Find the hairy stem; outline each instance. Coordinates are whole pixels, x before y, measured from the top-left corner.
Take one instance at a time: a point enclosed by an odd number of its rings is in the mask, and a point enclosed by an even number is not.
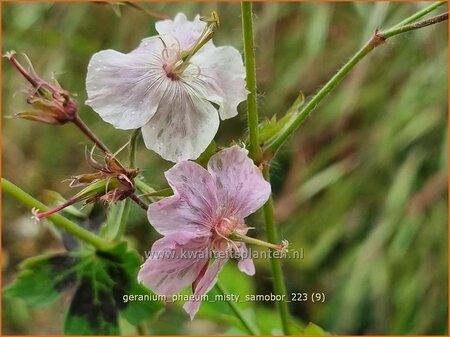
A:
[[[227,303],[235,315],[240,321],[249,334],[250,335],[258,335],[258,333],[252,325],[247,319],[242,312],[235,302],[231,301],[227,301]],[[217,282],[216,284],[216,288],[225,298],[227,295],[227,293],[225,289],[221,286],[219,282]]]
[[[422,10],[415,13],[409,17],[403,20],[399,23],[392,28],[397,28],[397,27],[409,24],[419,19],[441,6],[447,3],[446,1],[440,1],[442,2],[437,2],[433,3]]]
[[[247,89],[250,91],[247,98],[248,130],[249,128],[249,155],[256,163],[260,161],[261,151],[258,132],[258,113],[257,108],[256,85],[255,56],[254,52],[252,10],[252,2],[243,2],[241,3],[245,62],[246,70]],[[266,225],[266,231],[269,242],[275,244],[278,238],[273,216],[273,202],[271,198],[264,206],[264,210]],[[274,289],[277,295],[285,295],[286,291],[281,268],[280,261],[276,259],[271,259],[271,264],[274,283]],[[282,324],[283,334],[289,335],[289,314],[286,302],[278,303],[279,313]],[[268,176],[265,176],[266,180],[270,180]]]
[[[448,19],[448,12],[429,19],[401,26],[397,25],[390,29],[383,31],[376,31],[370,40],[340,68],[338,72],[316,93],[295,118],[286,125],[276,139],[275,139],[265,147],[265,151],[264,158],[270,158],[274,156],[279,149],[293,132],[299,127],[306,118],[317,106],[346,76],[361,60],[373,50],[384,42],[386,39],[405,32],[417,29],[441,22]],[[417,13],[401,22],[408,22],[420,16]],[[439,6],[433,3],[425,14]],[[418,13],[422,15],[425,10]]]
[[[131,198],[126,198],[122,203],[117,221],[118,222],[117,231],[114,240],[119,240],[124,234],[131,206]],[[134,168],[136,164],[136,147],[137,139],[140,133],[140,129],[136,129],[132,134],[130,138],[129,147],[129,167]]]
[[[110,244],[105,240],[79,226],[75,223],[59,214],[53,214],[47,217],[57,226],[80,239],[90,244],[98,249],[104,249]],[[2,178],[2,190],[7,193],[26,206],[32,208],[36,208],[42,211],[49,211],[48,207],[5,178]]]
[[[274,205],[272,195],[263,207],[267,238],[270,243],[275,244],[279,241],[274,215]],[[273,279],[273,283],[275,294],[286,297],[286,289],[280,259],[273,258],[270,259]],[[286,301],[278,301],[277,304],[281,320],[284,335],[291,335],[289,320],[289,309]],[[263,169],[263,174],[265,179],[270,182],[270,168],[266,165]]]
[[[380,36],[385,39],[402,33],[421,28],[435,24],[441,22],[448,20],[448,12],[428,19],[413,23],[392,28],[387,30],[380,33]]]
[[[107,153],[112,153],[106,145],[96,136],[82,120],[82,119],[77,115],[72,122],[79,128],[81,132],[85,134],[90,140],[104,152]]]
[[[247,99],[248,133],[249,131],[249,155],[255,162],[259,161],[261,151],[259,142],[258,129],[257,93],[256,88],[256,76],[255,63],[254,44],[253,31],[252,8],[252,2],[242,2],[242,20],[243,32],[244,50],[246,73],[247,88],[249,92]]]
[[[134,194],[129,197],[129,198],[133,201],[144,210],[147,211],[149,206],[148,204],[147,204],[143,201],[135,194]]]

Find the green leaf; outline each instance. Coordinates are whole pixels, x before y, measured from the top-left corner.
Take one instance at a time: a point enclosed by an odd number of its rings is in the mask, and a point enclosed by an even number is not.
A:
[[[21,266],[21,270],[15,282],[6,288],[3,292],[4,296],[24,299],[30,304],[37,307],[47,305],[55,301],[60,297],[61,293],[76,281],[76,273],[74,268],[79,262],[79,258],[66,254],[55,254],[57,255],[42,256],[26,260]]]
[[[97,251],[94,255],[89,257],[81,273],[80,283],[65,319],[64,330],[65,334],[87,334],[91,335],[100,334],[120,334],[118,317],[120,312],[131,324],[138,324],[143,320],[148,319],[162,308],[162,303],[154,301],[124,301],[124,295],[151,295],[149,291],[138,284],[136,277],[141,261],[136,252],[128,251],[126,243],[122,243],[108,251]]]
[[[300,94],[284,116],[277,120],[276,115],[275,115],[269,120],[263,121],[259,126],[259,138],[260,144],[264,144],[269,143],[273,140],[277,138],[278,133],[287,125],[290,120],[296,117],[300,110],[300,108],[304,102],[304,97],[302,93]]]
[[[310,322],[304,329],[302,333],[302,335],[311,336],[325,336],[330,335],[330,334],[322,329],[322,328],[315,324]]]
[[[162,303],[158,301],[152,301],[152,294],[137,282],[137,272],[142,262],[140,256],[134,251],[127,251],[127,243],[120,243],[112,248],[100,251],[84,250],[40,257],[27,260],[23,265],[18,277],[14,283],[4,290],[4,296],[25,299],[30,305],[41,306],[50,304],[59,298],[62,292],[72,286],[77,286],[64,322],[64,333],[70,335],[120,335],[119,315],[135,325],[151,317],[162,309]],[[144,301],[128,301],[124,299],[129,295],[146,295],[148,300]]]
[[[104,238],[111,239],[114,237],[117,232],[119,224],[118,221],[123,210],[124,204],[123,206],[124,201],[120,201],[120,202],[113,204],[108,207],[108,210],[105,223],[101,227],[99,231],[99,235]]]
[[[83,189],[73,196],[73,199],[79,198],[79,200],[84,200],[97,196],[98,194],[102,194],[117,188],[117,183],[116,179],[102,179],[97,181],[96,181],[83,188]]]

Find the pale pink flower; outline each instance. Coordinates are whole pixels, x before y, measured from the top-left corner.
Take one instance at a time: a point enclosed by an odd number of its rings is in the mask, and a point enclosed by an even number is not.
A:
[[[268,199],[271,192],[270,184],[264,180],[260,171],[247,156],[247,151],[235,145],[210,157],[207,170],[194,162],[186,161],[177,164],[165,173],[167,179],[175,194],[150,205],[148,212],[149,221],[158,232],[165,236],[154,243],[151,253],[138,274],[139,281],[159,295],[170,296],[191,285],[196,298],[207,293],[215,284],[219,272],[233,251],[241,256],[237,267],[243,272],[252,276],[255,272],[255,268],[245,243],[235,238],[246,238],[248,227],[243,220],[262,206]],[[193,319],[201,303],[195,300],[184,303],[184,308]],[[210,252],[217,253],[211,264],[209,257]]]
[[[180,13],[172,20],[156,21],[156,29],[160,35],[144,39],[136,49],[127,54],[111,50],[106,50],[95,53],[89,63],[86,84],[88,97],[86,103],[96,111],[102,119],[119,129],[132,129],[141,128],[146,146],[168,160],[176,162],[189,159],[195,159],[205,150],[216,134],[219,124],[219,118],[224,119],[236,116],[238,103],[246,99],[247,93],[245,86],[245,71],[240,53],[231,46],[216,47],[211,40],[214,25],[203,22],[197,14],[194,21],[188,21],[185,15]]]

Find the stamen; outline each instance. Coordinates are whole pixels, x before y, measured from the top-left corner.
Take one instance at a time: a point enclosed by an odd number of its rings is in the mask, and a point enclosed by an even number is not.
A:
[[[214,28],[218,25],[216,18],[212,22],[207,24],[202,32],[196,41],[190,49],[181,53],[180,58],[181,63],[173,67],[172,73],[178,74],[184,71],[188,67],[190,59],[209,41],[213,38],[214,34]]]

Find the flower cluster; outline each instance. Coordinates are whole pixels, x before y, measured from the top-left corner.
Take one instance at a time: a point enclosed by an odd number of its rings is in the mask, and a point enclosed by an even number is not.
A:
[[[218,274],[232,252],[240,254],[239,269],[250,276],[256,273],[252,259],[248,257],[246,243],[257,243],[273,249],[284,250],[285,244],[278,246],[247,237],[248,227],[243,220],[267,201],[271,192],[270,184],[264,180],[260,171],[247,156],[247,151],[237,146],[226,149],[212,156],[209,161],[207,170],[198,164],[187,160],[198,158],[214,138],[219,126],[219,118],[226,119],[236,116],[238,104],[246,98],[245,71],[240,53],[231,46],[217,47],[212,42],[214,30],[219,23],[217,15],[206,18],[195,17],[194,21],[188,21],[184,14],[178,14],[175,19],[156,22],[156,29],[160,35],[144,39],[138,48],[126,55],[110,49],[96,53],[89,62],[86,84],[88,97],[87,103],[107,122],[120,129],[132,129],[141,128],[145,145],[166,159],[178,163],[164,174],[175,195],[149,205],[148,218],[153,227],[164,237],[153,244],[152,253],[140,270],[138,278],[142,283],[159,295],[171,296],[190,285],[196,298],[208,292],[215,283]],[[185,303],[184,308],[193,318],[199,308],[200,302],[193,300]],[[226,253],[220,257],[210,259],[211,253]],[[185,258],[185,252],[194,253]]]
[[[248,156],[248,151],[238,146],[229,147],[211,156],[206,169],[193,161],[201,155],[212,141],[218,129],[219,120],[237,116],[237,105],[246,98],[248,92],[245,88],[245,71],[240,53],[231,46],[216,47],[212,41],[215,29],[220,23],[215,12],[209,17],[197,17],[189,22],[184,14],[179,14],[173,19],[156,22],[157,36],[143,39],[139,47],[127,54],[108,49],[94,54],[88,65],[86,84],[88,98],[86,102],[105,121],[120,129],[141,129],[145,145],[166,159],[177,163],[164,174],[175,195],[150,204],[147,211],[149,222],[163,237],[153,244],[152,253],[142,266],[138,276],[139,281],[159,295],[171,296],[191,285],[196,299],[210,290],[224,264],[233,256],[239,257],[238,268],[249,276],[255,274],[255,267],[247,249],[246,243],[258,244],[276,250],[285,250],[286,244],[276,245],[248,237],[245,219],[267,201],[271,192],[270,184],[263,178],[260,170]],[[99,164],[90,157],[90,162],[96,172],[72,177],[71,186],[82,186],[83,190],[56,208],[40,213],[38,209],[32,212],[38,221],[80,201],[114,203],[129,197],[147,209],[134,193],[138,170],[124,167],[76,115],[77,105],[70,95],[57,84],[52,85],[40,79],[33,70],[27,71],[19,64],[12,53],[5,55],[32,86],[27,100],[39,109],[32,113],[18,114],[21,117],[51,124],[62,124],[71,121],[104,151],[105,165]],[[184,308],[193,319],[199,308],[201,302],[193,300],[185,303]]]

